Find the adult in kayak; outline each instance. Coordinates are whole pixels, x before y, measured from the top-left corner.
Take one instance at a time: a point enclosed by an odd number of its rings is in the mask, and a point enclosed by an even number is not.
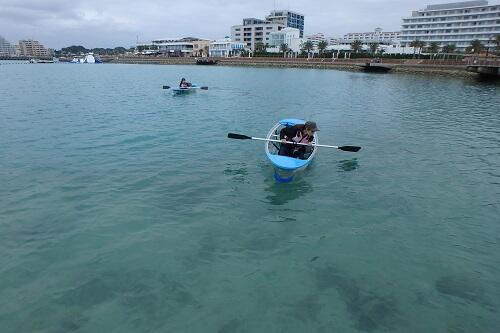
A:
[[[182,78],[180,83],[179,86],[181,88],[188,88],[192,86],[193,85],[189,82],[187,82],[185,78]]]
[[[311,144],[314,138],[314,133],[319,130],[315,122],[313,121],[308,121],[303,124],[298,124],[293,126],[289,126],[284,128],[280,131],[280,139],[282,142],[280,145],[279,155],[302,159],[306,159],[305,154],[310,152],[313,148],[301,145],[289,144],[283,143],[287,141],[290,142],[312,145]]]

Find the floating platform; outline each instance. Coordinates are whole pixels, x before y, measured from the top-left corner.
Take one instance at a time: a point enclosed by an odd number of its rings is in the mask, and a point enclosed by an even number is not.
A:
[[[385,73],[390,71],[393,68],[392,65],[377,63],[365,63],[363,64],[355,64],[358,66],[362,68],[366,71],[375,72]]]
[[[197,59],[196,62],[197,65],[216,65],[218,61],[216,60],[215,60],[204,58],[200,59]]]

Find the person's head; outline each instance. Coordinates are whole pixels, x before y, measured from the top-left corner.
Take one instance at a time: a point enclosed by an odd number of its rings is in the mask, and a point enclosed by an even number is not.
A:
[[[304,130],[306,134],[310,136],[314,135],[315,132],[320,130],[317,127],[316,122],[312,121],[307,121],[304,126]]]
[[[185,77],[184,79],[183,77],[181,80],[181,83],[185,83],[186,81]]]

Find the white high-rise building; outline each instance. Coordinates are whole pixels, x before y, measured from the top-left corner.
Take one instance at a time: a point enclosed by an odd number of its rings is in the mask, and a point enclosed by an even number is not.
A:
[[[0,56],[8,56],[15,55],[15,47],[9,43],[6,39],[1,36],[0,37]]]
[[[235,42],[239,42],[244,43],[246,47],[252,50],[255,50],[255,44],[258,43],[269,44],[269,35],[273,32],[279,31],[287,26],[283,25],[285,24],[272,22],[254,18],[245,18],[242,25],[231,26],[231,39]]]
[[[240,42],[244,43],[246,47],[252,50],[255,50],[255,43],[269,44],[271,33],[279,31],[286,27],[298,29],[300,38],[303,38],[304,22],[304,15],[287,10],[274,10],[268,15],[267,15],[265,20],[254,18],[243,18],[243,25],[236,25],[231,27],[231,39],[235,42]]]
[[[472,1],[431,5],[422,10],[418,10],[413,12],[411,17],[404,17],[402,21],[401,46],[409,46],[412,41],[418,40],[429,44],[435,41],[440,47],[451,44],[455,45],[457,51],[463,51],[470,46],[473,40],[479,40],[485,45],[489,44],[490,40],[500,33],[500,4],[491,5],[485,0],[480,0],[476,1]]]
[[[287,27],[299,29],[299,37],[302,38],[304,30],[304,15],[299,13],[286,10],[273,10],[270,14],[266,16],[266,20],[275,23],[281,23]]]

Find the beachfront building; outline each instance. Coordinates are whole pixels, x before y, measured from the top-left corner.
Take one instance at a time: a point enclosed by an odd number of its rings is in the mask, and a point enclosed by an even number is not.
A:
[[[196,56],[202,57],[204,56],[208,56],[209,44],[210,46],[211,41],[207,39],[199,39],[194,41],[193,42],[193,54]]]
[[[246,47],[252,50],[255,50],[255,46],[257,43],[261,43],[265,45],[269,43],[269,37],[270,33],[278,31],[286,27],[286,26],[281,23],[274,23],[272,22],[254,18],[245,18],[242,25],[231,26],[231,39],[236,42],[244,43]]]
[[[299,13],[287,10],[273,10],[270,14],[265,17],[267,21],[275,23],[280,23],[287,27],[292,28],[298,29],[300,32],[298,37],[303,38],[304,34],[304,15]]]
[[[152,50],[153,49],[157,50],[158,53],[171,57],[186,57],[193,56],[195,48],[195,43],[199,43],[200,39],[192,37],[187,37],[183,38],[172,38],[156,39],[151,41]]]
[[[356,32],[348,33],[344,35],[343,40],[347,43],[351,43],[356,40],[358,40],[366,44],[373,43],[386,44],[390,44],[399,41],[401,34],[399,31],[395,32],[384,32],[381,28],[377,27],[373,32]]]
[[[43,45],[39,43],[39,41],[28,39],[30,40],[20,40],[17,49],[18,54],[22,56],[33,57],[37,57],[46,58],[51,56],[51,55],[48,49],[46,49]]]
[[[315,33],[317,34],[309,35],[305,37],[306,41],[310,41],[313,44],[314,48],[317,48],[319,42],[322,41],[327,41],[328,43],[328,38],[322,33]]]
[[[428,44],[435,42],[441,47],[448,45],[455,45],[457,51],[462,52],[471,45],[472,40],[479,40],[485,45],[489,44],[493,37],[500,34],[500,4],[491,5],[485,0],[429,5],[425,9],[413,11],[411,16],[402,18],[402,25],[401,42],[402,46],[409,46],[413,41],[418,40]]]
[[[240,42],[233,42],[230,38],[226,37],[227,38],[217,40],[210,42],[209,51],[209,57],[225,57],[240,56],[243,51],[245,51],[245,44]]]
[[[11,56],[15,55],[15,47],[9,43],[6,39],[1,36],[0,37],[0,56]]]
[[[236,42],[240,42],[244,43],[246,47],[254,51],[257,43],[268,45],[270,40],[270,34],[281,30],[287,27],[294,28],[299,30],[299,37],[302,39],[304,27],[304,16],[298,13],[286,10],[274,10],[268,15],[267,15],[265,20],[256,18],[245,18],[242,25],[236,25],[231,27],[231,39]]]
[[[342,38],[333,39],[335,38],[329,39],[329,45],[327,49],[331,51],[351,51],[351,45],[356,41],[361,41],[361,50],[366,51],[370,50],[370,46],[373,44],[378,44],[378,51],[385,50],[391,47],[391,51],[396,51],[396,54],[407,50],[400,49],[400,32],[384,32],[381,28],[377,28],[372,32],[354,32],[345,34]]]
[[[282,44],[286,44],[288,48],[288,53],[294,54],[298,54],[300,52],[302,43],[303,43],[304,39],[300,37],[300,30],[295,28],[284,28],[281,30],[276,32],[272,32],[269,36],[269,45],[267,51],[275,53],[282,52],[281,47]]]

